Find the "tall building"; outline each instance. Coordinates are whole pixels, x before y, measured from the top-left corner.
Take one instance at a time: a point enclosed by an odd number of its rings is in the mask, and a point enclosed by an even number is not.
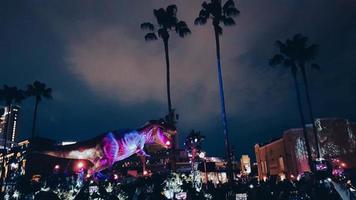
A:
[[[17,126],[18,118],[20,107],[16,105],[9,107],[3,107],[3,111],[4,111],[0,117],[0,135],[2,140],[4,139],[4,135],[6,132],[6,137],[7,145],[11,146],[11,148],[14,144],[16,139],[17,133]],[[2,141],[0,145],[3,145]]]
[[[256,144],[255,147],[256,158],[258,165],[258,174],[260,179],[271,176],[278,176],[282,178],[288,176],[292,177],[309,170],[306,148],[302,128],[287,129],[281,137],[266,144]],[[309,140],[311,153],[314,160],[316,157],[316,142],[318,142],[320,146],[321,156],[328,160],[336,159],[342,161],[347,168],[356,168],[356,124],[346,119],[336,118],[325,118],[321,119],[316,119],[315,122],[317,130],[318,141],[315,141],[311,124],[307,126],[307,135]]]

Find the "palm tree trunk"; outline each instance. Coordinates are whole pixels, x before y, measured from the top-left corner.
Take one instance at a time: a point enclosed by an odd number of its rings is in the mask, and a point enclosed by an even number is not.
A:
[[[217,62],[218,74],[219,88],[220,96],[221,110],[222,120],[224,132],[224,139],[226,155],[227,163],[227,168],[228,174],[227,172],[229,182],[232,183],[233,181],[233,176],[232,165],[230,147],[228,132],[227,120],[225,108],[225,102],[224,95],[223,82],[221,66],[220,47],[219,34],[217,28],[217,26],[214,26],[214,30],[216,43],[216,52]]]
[[[320,151],[320,147],[318,138],[317,131],[315,124],[315,121],[312,108],[310,96],[309,90],[309,86],[306,73],[305,68],[306,67],[302,66],[300,68],[302,72],[303,82],[304,80],[304,85],[308,108],[309,112],[310,120],[312,121],[313,133],[316,147],[317,157],[317,158],[321,158]]]
[[[34,111],[33,117],[32,130],[31,135],[33,139],[35,136],[36,123],[38,108],[39,100],[37,97],[36,99]]]
[[[166,39],[163,39],[164,45],[165,54],[166,64],[166,79],[167,93],[168,111],[168,123],[172,125],[175,125],[173,124],[174,122],[172,108],[170,90],[170,70],[169,53],[168,42],[168,38],[164,38]],[[172,145],[171,164],[171,168],[174,172],[175,171],[176,151],[176,136],[175,134],[172,138]]]
[[[292,68],[292,73],[295,86],[296,94],[297,98],[298,106],[300,117],[301,123],[303,130],[303,134],[305,141],[305,143],[307,151],[308,165],[311,171],[312,169],[312,164],[310,147],[307,132],[302,106],[300,94],[296,72]]]
[[[170,69],[169,54],[168,43],[168,39],[165,39],[163,40],[164,42],[165,57],[166,61],[166,76],[167,92],[167,96],[168,108],[168,112],[171,113],[172,109],[171,101],[170,88]]]

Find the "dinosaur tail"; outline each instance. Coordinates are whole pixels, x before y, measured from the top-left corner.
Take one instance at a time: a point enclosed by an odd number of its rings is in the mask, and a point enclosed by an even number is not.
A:
[[[90,161],[94,159],[98,152],[97,153],[97,148],[93,147],[79,147],[75,145],[70,145],[66,146],[56,146],[55,148],[47,150],[45,150],[37,152],[38,153],[47,155],[60,158],[71,159],[79,159],[90,160]]]

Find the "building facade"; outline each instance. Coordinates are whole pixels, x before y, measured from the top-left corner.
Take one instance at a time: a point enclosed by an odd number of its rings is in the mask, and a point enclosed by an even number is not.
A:
[[[256,160],[258,165],[258,177],[261,179],[271,176],[277,176],[282,179],[286,177],[293,177],[303,172],[310,171],[308,163],[305,142],[302,129],[300,128],[286,130],[281,137],[264,145],[258,144],[255,145]],[[316,142],[318,142],[320,146],[320,152],[323,159],[331,160],[335,159],[342,162],[345,168],[356,168],[356,125],[348,120],[339,118],[326,118],[322,119],[316,119],[315,123],[317,131],[318,141],[315,141],[311,124],[307,126],[307,133],[313,159],[317,158]]]
[[[1,113],[0,120],[0,132],[1,138],[2,140],[0,145],[3,146],[5,137],[4,133],[5,135],[6,133],[6,139],[8,148],[9,146],[13,147],[15,143],[17,134],[17,128],[18,118],[20,107],[16,105],[8,107],[3,107],[3,113]]]

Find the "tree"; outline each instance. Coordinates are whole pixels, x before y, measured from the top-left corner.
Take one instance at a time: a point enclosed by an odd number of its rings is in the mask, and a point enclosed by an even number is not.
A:
[[[309,83],[308,81],[306,67],[310,67],[315,69],[319,69],[320,67],[318,64],[312,63],[316,56],[318,51],[318,45],[314,44],[308,45],[308,39],[307,37],[300,34],[296,34],[293,38],[292,42],[295,49],[295,59],[297,63],[297,65],[301,72],[303,80],[309,115],[312,125],[314,138],[316,146],[316,148],[317,158],[321,158],[320,152],[320,148],[318,140],[317,131],[315,124],[315,120],[312,107],[309,89]]]
[[[308,161],[310,169],[312,169],[312,158],[311,151],[307,134],[306,126],[303,111],[298,83],[298,79],[297,74],[299,70],[301,71],[303,78],[308,105],[310,118],[311,118],[313,126],[313,134],[314,134],[318,157],[320,157],[320,152],[318,142],[316,129],[312,110],[311,105],[305,68],[306,64],[309,64],[310,61],[313,60],[316,53],[316,45],[307,46],[307,41],[308,39],[300,34],[296,34],[292,39],[287,39],[284,43],[279,40],[276,41],[276,44],[279,50],[279,53],[275,55],[270,59],[269,64],[272,66],[281,65],[290,69],[292,74],[293,79],[295,86],[296,94],[298,105],[299,113],[303,131],[307,152]],[[317,68],[319,66],[315,64],[310,64],[311,67]]]
[[[158,23],[154,25],[153,23],[147,22],[141,24],[140,28],[149,32],[145,36],[145,41],[150,41],[157,40],[159,36],[162,40],[164,45],[165,58],[166,64],[166,78],[167,92],[168,114],[168,120],[167,120],[169,124],[174,124],[174,112],[172,108],[171,98],[170,83],[170,72],[169,49],[169,44],[170,32],[175,31],[179,37],[183,38],[192,32],[190,30],[185,21],[178,20],[177,13],[177,5],[170,5],[165,8],[154,9],[153,12],[157,22]],[[176,139],[177,138],[173,137],[172,151],[175,152],[176,144]],[[175,160],[175,158],[172,159]]]
[[[34,97],[35,99],[35,104],[33,116],[32,130],[31,135],[33,139],[35,136],[36,122],[38,110],[38,106],[40,102],[44,99],[52,99],[52,90],[51,88],[47,88],[46,84],[39,81],[34,81],[33,83],[28,85],[27,87],[26,94],[29,97]]]
[[[228,176],[229,182],[233,182],[233,176],[232,165],[228,132],[227,119],[225,108],[224,90],[223,83],[221,64],[220,47],[220,43],[219,38],[221,34],[222,36],[223,30],[221,25],[230,26],[235,25],[235,21],[234,21],[233,17],[235,17],[241,12],[237,9],[233,0],[227,0],[222,6],[222,0],[211,0],[210,3],[204,1],[202,4],[202,8],[199,13],[199,16],[196,18],[194,23],[197,25],[202,25],[206,24],[207,20],[211,18],[214,31],[216,46],[216,51],[217,65],[220,94],[221,110],[222,120],[224,131],[224,139],[228,170]]]
[[[25,97],[24,92],[16,87],[10,87],[6,85],[3,85],[3,88],[0,89],[0,101],[4,102],[6,107],[8,108],[9,112],[13,103],[20,103]],[[5,169],[5,160],[7,152],[7,136],[8,132],[9,116],[7,116],[5,120],[6,120],[5,126],[3,130],[3,148],[2,157],[3,155],[2,161],[3,159],[2,165],[0,189],[1,191],[5,175],[4,177]]]
[[[186,149],[190,152],[194,149],[196,149],[196,152],[200,152],[202,144],[205,138],[206,137],[202,135],[200,131],[191,130],[191,131],[185,139],[185,140],[184,144]]]

